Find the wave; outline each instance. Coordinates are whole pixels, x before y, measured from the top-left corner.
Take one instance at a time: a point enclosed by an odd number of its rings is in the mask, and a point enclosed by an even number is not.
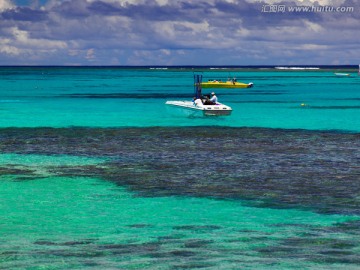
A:
[[[275,69],[284,70],[318,70],[321,68],[317,67],[285,67],[279,66],[281,67],[274,67]]]
[[[0,100],[0,103],[21,103],[25,101],[19,100]]]

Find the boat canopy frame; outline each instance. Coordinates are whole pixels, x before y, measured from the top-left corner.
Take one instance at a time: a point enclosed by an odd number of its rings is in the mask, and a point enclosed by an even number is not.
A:
[[[196,74],[194,74],[194,95],[196,99],[198,99],[202,97],[202,85],[201,87],[202,79],[202,75]]]

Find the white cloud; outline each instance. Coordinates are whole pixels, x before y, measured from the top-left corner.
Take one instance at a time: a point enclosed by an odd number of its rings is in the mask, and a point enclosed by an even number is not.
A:
[[[236,34],[241,37],[245,37],[250,35],[251,33],[252,32],[248,29],[244,28],[240,28],[236,30]]]
[[[330,47],[326,45],[312,44],[301,44],[303,45],[295,46],[294,49],[300,50],[298,49],[303,50],[326,50]]]
[[[7,45],[1,45],[0,50],[0,53],[4,53],[4,54],[16,56],[20,55],[20,53],[21,53],[19,49],[15,47]],[[0,43],[1,44],[1,41]]]
[[[326,6],[335,6],[344,4],[345,0],[298,0],[296,1],[300,2],[304,4],[308,4],[309,5],[318,3],[319,5]]]
[[[318,5],[316,4],[323,6],[339,6],[345,3],[345,0],[263,0],[259,1],[255,0],[247,0],[247,2],[251,3],[258,2],[262,2],[268,4],[277,4],[282,3],[282,4],[286,3],[289,4],[308,5]]]
[[[95,55],[95,49],[92,48],[92,49],[87,50],[86,55],[85,59],[86,58],[88,60],[94,60],[96,58]]]
[[[14,27],[10,30],[15,39],[15,44],[29,48],[36,49],[49,49],[47,48],[56,49],[63,49],[67,48],[67,46],[66,42],[62,41],[51,40],[45,39],[36,39],[29,37],[29,33],[23,30],[18,29],[17,27]]]
[[[10,0],[0,0],[0,12],[10,9],[15,7]]]
[[[103,0],[103,2],[110,3],[119,3],[121,5],[131,4],[136,5],[141,5],[146,4],[146,0]],[[156,3],[161,6],[167,5],[172,1],[166,0],[155,0]],[[90,2],[94,2],[98,0],[96,0],[87,0]],[[173,0],[172,2],[174,2]]]
[[[168,56],[171,55],[171,50],[166,49],[162,49],[159,51],[163,54]]]
[[[0,39],[0,54],[16,57],[21,61],[28,61],[25,63],[29,64],[32,61],[42,61],[50,55],[56,54],[59,50],[65,49],[67,46],[66,42],[62,41],[58,41],[43,39],[37,39],[29,37],[29,32],[21,30],[17,27],[11,27],[4,32],[8,37]],[[27,59],[22,59],[25,55]]]
[[[320,25],[316,23],[310,22],[309,20],[305,20],[304,22],[307,27],[307,29],[308,29],[315,32],[321,32],[323,29],[324,28]]]

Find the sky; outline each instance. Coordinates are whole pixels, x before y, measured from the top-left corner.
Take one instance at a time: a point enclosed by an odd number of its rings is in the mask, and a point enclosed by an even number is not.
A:
[[[176,65],[336,65],[360,64],[360,0],[355,0],[0,0],[0,65],[145,65],[149,66]],[[295,7],[310,7],[310,11],[291,11]],[[336,9],[329,12],[329,8]]]

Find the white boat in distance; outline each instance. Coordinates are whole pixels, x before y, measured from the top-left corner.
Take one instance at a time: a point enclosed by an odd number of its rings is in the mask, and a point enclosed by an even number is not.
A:
[[[350,76],[350,74],[348,73],[333,73],[337,76]]]
[[[204,98],[201,93],[201,87],[202,75],[194,75],[195,87],[194,101],[167,101],[165,104],[189,110],[203,112],[203,115],[208,116],[219,116],[230,115],[232,112],[232,108],[226,105],[221,103],[211,104],[207,104],[203,98]]]

